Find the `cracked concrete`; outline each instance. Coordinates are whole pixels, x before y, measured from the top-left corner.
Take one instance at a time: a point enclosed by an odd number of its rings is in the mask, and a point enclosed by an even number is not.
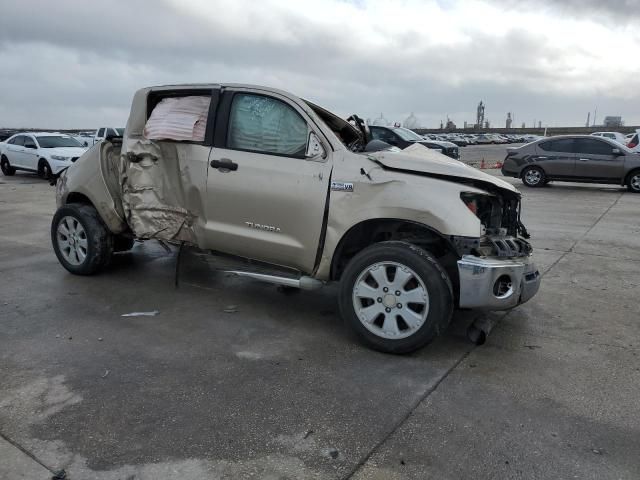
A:
[[[0,183],[0,275],[0,434],[0,478],[50,478],[52,470],[64,468],[72,479],[301,479],[616,478],[639,478],[640,398],[640,329],[639,220],[640,197],[614,187],[560,184],[537,190],[524,189],[524,221],[532,233],[538,265],[545,275],[540,293],[532,302],[506,314],[494,314],[498,323],[484,347],[473,348],[463,336],[472,315],[460,311],[448,332],[428,348],[411,356],[393,357],[366,350],[346,336],[338,317],[334,289],[283,296],[273,286],[213,274],[202,259],[186,255],[180,290],[173,289],[174,256],[148,242],[128,253],[119,256],[111,270],[93,278],[69,276],[57,263],[49,245],[48,227],[54,208],[52,187],[21,174]],[[160,310],[157,317],[121,317],[122,312]],[[238,307],[234,313],[224,312],[230,304]]]

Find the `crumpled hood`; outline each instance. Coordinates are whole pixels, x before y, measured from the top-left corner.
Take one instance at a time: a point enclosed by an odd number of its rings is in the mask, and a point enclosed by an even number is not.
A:
[[[471,181],[480,184],[486,184],[519,195],[518,191],[512,184],[442,154],[419,144],[414,144],[399,152],[387,151],[381,151],[368,154],[370,159],[379,163],[384,167],[409,173],[420,173],[453,181],[457,179]]]
[[[86,152],[87,148],[81,147],[59,147],[55,148],[42,149],[48,154],[53,155],[69,157],[78,157]]]

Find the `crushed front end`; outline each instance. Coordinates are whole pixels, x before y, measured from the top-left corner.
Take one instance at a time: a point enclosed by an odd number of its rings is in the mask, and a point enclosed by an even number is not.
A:
[[[480,194],[463,192],[460,198],[481,221],[481,234],[479,238],[453,237],[452,240],[460,258],[457,262],[459,278],[459,307],[486,310],[503,310],[512,308],[529,300],[536,294],[540,286],[541,276],[532,259],[532,248],[528,241],[529,235],[520,218],[521,204],[519,195]]]

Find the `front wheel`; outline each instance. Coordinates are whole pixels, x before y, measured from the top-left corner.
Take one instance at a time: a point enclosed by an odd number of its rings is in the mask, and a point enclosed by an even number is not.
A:
[[[522,181],[526,186],[535,188],[537,187],[541,187],[547,184],[547,180],[544,171],[540,168],[535,166],[531,166],[525,168],[522,172]]]
[[[113,235],[107,230],[94,206],[82,204],[69,204],[60,208],[54,216],[51,227],[51,237],[54,250],[59,261],[69,272],[79,275],[91,275],[106,267],[110,261],[113,250]]]
[[[52,175],[52,171],[50,166],[49,164],[46,160],[42,159],[39,164],[38,166],[38,170],[37,172],[39,177],[46,180],[50,179]]]
[[[347,325],[362,343],[374,349],[389,353],[409,353],[428,344],[448,326],[452,315],[454,302],[452,287],[448,275],[436,259],[427,251],[408,243],[395,241],[377,243],[367,248],[354,257],[347,266],[340,281],[340,311]]]

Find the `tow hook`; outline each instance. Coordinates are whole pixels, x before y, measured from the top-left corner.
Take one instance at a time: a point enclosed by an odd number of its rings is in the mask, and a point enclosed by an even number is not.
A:
[[[487,315],[483,314],[475,318],[467,330],[467,337],[470,341],[476,345],[482,345],[485,343],[488,336],[495,325],[496,322],[492,321]]]

